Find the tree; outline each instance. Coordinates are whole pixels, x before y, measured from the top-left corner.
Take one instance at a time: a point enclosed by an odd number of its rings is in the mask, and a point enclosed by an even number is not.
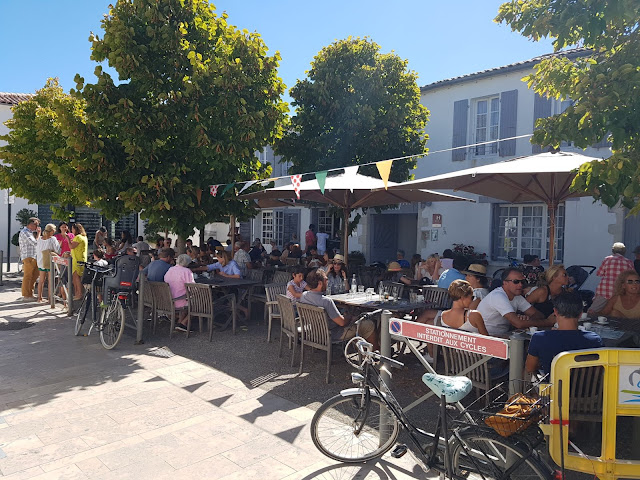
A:
[[[254,153],[280,134],[287,105],[280,99],[285,87],[277,74],[279,54],[267,56],[267,48],[258,34],[239,30],[227,23],[227,14],[217,16],[207,0],[119,0],[102,22],[104,37],[91,34],[92,60],[109,64],[118,73],[118,83],[100,65],[95,68],[97,83],[91,84],[76,75],[77,90],[71,92],[88,103],[84,122],[68,117],[65,127],[70,138],[64,152],[82,179],[83,187],[107,216],[113,218],[132,211],[141,211],[142,217],[184,236],[193,234],[193,228],[234,214],[242,218],[252,214],[253,210],[231,193],[215,198],[209,195],[207,186],[268,177],[270,167],[260,164]]]
[[[57,80],[49,78],[42,88],[31,98],[12,107],[13,117],[5,122],[10,132],[0,137],[8,143],[0,148],[0,158],[4,161],[4,165],[0,165],[0,187],[11,189],[14,194],[27,199],[32,203],[50,203],[63,205],[83,203],[86,199],[74,181],[73,174],[63,187],[56,173],[67,170],[68,160],[56,155],[56,150],[66,145],[66,139],[62,131],[58,111],[63,111],[72,118],[82,118],[84,102],[64,93]]]
[[[425,152],[426,137],[423,131],[429,116],[428,110],[420,103],[420,93],[415,72],[408,70],[408,62],[393,53],[380,54],[380,47],[370,39],[350,38],[336,42],[322,49],[314,59],[306,79],[298,81],[290,92],[296,111],[291,120],[291,129],[276,143],[276,152],[293,165],[290,171],[299,173],[322,170],[417,154]],[[415,168],[415,159],[405,159],[393,162],[391,180],[404,181],[408,179],[410,169]],[[377,176],[376,166],[361,168],[360,173]]]
[[[558,57],[543,60],[526,80],[540,94],[558,98],[570,98],[575,102],[563,114],[539,120],[532,141],[537,144],[558,146],[562,140],[575,142],[577,146],[585,148],[605,138],[612,143],[612,155],[604,161],[587,163],[580,168],[572,187],[592,194],[594,198],[613,208],[619,201],[634,213],[640,212],[640,205],[636,200],[640,195],[640,185],[636,180],[640,174],[640,47],[638,25],[640,14],[640,3],[632,0],[615,0],[579,2],[572,0],[517,0],[501,5],[496,21],[508,23],[513,29],[534,40],[544,37],[554,38],[554,51],[576,45],[589,49],[592,54],[574,60]]]

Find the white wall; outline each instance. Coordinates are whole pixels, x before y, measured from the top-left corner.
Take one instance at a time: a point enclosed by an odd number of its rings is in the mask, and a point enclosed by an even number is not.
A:
[[[19,256],[19,249],[10,244],[10,237],[20,229],[20,224],[15,219],[16,213],[23,208],[29,208],[37,213],[38,208],[37,205],[31,204],[25,199],[16,197],[15,202],[11,207],[11,215],[8,219],[8,207],[4,202],[4,197],[7,190],[0,190],[0,249],[5,253],[5,263],[7,252],[10,252],[11,261],[17,261]],[[0,105],[0,135],[4,135],[8,133],[8,129],[3,123],[12,117],[11,107],[7,105]],[[7,143],[3,141],[0,141],[0,146]]]

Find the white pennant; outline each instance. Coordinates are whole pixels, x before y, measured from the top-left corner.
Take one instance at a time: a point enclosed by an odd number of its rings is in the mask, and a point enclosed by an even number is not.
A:
[[[245,182],[245,184],[239,192],[238,195],[239,195],[247,189],[256,183],[257,183],[257,180],[253,180]]]

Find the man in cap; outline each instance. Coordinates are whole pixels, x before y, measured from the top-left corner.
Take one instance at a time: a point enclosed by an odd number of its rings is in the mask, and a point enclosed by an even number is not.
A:
[[[620,242],[615,242],[612,247],[612,255],[606,256],[596,273],[601,279],[596,289],[594,300],[590,308],[590,312],[595,314],[602,310],[609,299],[613,296],[615,281],[620,273],[626,270],[634,270],[634,264],[624,256],[626,252],[626,248],[624,244]]]

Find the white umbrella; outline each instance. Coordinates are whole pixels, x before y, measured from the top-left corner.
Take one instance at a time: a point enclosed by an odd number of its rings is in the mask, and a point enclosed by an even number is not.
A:
[[[343,210],[344,214],[343,253],[347,262],[348,219],[351,211],[358,208],[391,205],[406,203],[442,201],[466,201],[473,202],[474,200],[462,197],[421,189],[391,191],[391,187],[398,184],[394,182],[388,182],[389,190],[384,190],[384,183],[381,179],[352,173],[346,173],[326,178],[323,194],[316,179],[300,182],[300,199],[304,201],[333,205]],[[259,207],[264,208],[274,205],[274,200],[289,202],[296,198],[295,190],[292,184],[285,185],[239,196],[239,198],[256,200]]]
[[[571,197],[587,196],[590,194],[581,191],[571,192],[570,187],[578,169],[582,164],[600,159],[569,152],[555,152],[520,157],[491,164],[406,182],[389,188],[393,191],[397,191],[426,188],[451,189],[455,191],[463,191],[511,202],[541,201],[547,204],[550,217],[550,232],[549,263],[553,263],[554,254],[556,211],[558,204]]]

